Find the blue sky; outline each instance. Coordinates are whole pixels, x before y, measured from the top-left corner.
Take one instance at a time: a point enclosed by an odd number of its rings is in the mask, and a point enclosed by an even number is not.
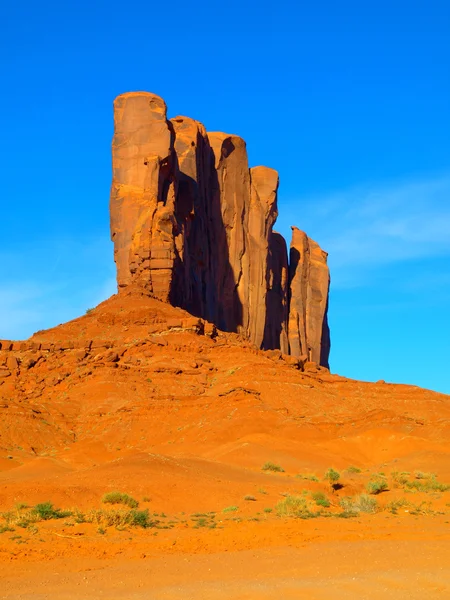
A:
[[[289,239],[291,223],[305,230],[328,251],[332,278],[330,317],[332,337],[331,370],[354,378],[412,383],[450,394],[450,2],[435,0],[272,2],[189,2],[154,3],[137,1],[17,2],[5,0],[0,9],[2,23],[0,97],[2,197],[0,257],[0,338],[24,338],[34,332],[77,316],[115,291],[115,271],[109,233],[108,200],[111,175],[112,101],[119,92],[150,90],[166,98],[170,116],[185,114],[201,120],[208,129],[240,134],[246,140],[251,165],[266,164],[280,171],[278,230]]]

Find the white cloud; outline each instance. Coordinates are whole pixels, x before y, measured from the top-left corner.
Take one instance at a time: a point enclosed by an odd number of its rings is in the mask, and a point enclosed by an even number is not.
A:
[[[364,270],[371,270],[402,261],[450,255],[450,175],[446,174],[440,177],[381,186],[368,186],[352,189],[322,197],[303,198],[295,203],[295,209],[298,215],[296,224],[314,238],[329,254],[329,261],[334,284],[338,286],[353,285],[364,281]],[[292,220],[293,203],[289,203]]]

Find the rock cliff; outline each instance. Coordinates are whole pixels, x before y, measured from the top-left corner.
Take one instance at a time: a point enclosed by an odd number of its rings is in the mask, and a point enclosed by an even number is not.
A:
[[[221,330],[240,333],[261,349],[275,349],[327,367],[330,343],[327,319],[329,276],[325,252],[301,231],[294,227],[289,262],[285,240],[272,229],[277,217],[278,174],[273,169],[261,166],[249,168],[245,142],[240,137],[219,132],[207,132],[202,124],[188,117],[180,116],[168,120],[165,102],[153,93],[136,92],[119,95],[114,102],[113,177],[111,192],[111,235],[113,240],[119,292],[133,283],[145,293],[184,309],[215,324]]]

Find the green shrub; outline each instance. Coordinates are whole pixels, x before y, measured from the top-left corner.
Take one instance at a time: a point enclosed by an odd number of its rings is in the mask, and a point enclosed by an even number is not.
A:
[[[389,489],[388,486],[386,479],[382,478],[375,478],[368,482],[366,486],[366,489],[369,494],[376,495],[380,493]]]
[[[318,515],[310,511],[307,504],[305,497],[295,496],[289,495],[281,501],[277,503],[275,508],[278,516],[298,517],[303,518],[312,518]]]
[[[285,472],[283,468],[279,465],[275,464],[271,462],[267,462],[262,466],[262,470],[264,471],[279,472]]]
[[[127,506],[133,509],[137,508],[139,505],[138,501],[137,501],[129,495],[125,493],[116,491],[110,492],[105,494],[102,498],[102,503],[115,504],[122,504]]]
[[[317,506],[321,506],[327,508],[331,505],[328,499],[324,493],[320,492],[316,492],[312,494],[312,497],[315,502]]]
[[[324,479],[328,481],[330,483],[331,487],[336,489],[339,485],[338,483],[340,478],[340,473],[334,469],[333,468],[329,468],[326,472],[324,476]]]
[[[148,509],[142,510],[138,510],[132,509],[130,512],[129,525],[137,527],[146,528],[153,527],[156,523],[150,520],[150,515]]]
[[[255,496],[251,495],[246,495],[244,498],[245,501],[255,501],[257,500]]]
[[[56,509],[51,502],[46,502],[38,504],[33,508],[31,512],[40,520],[44,520],[59,519],[71,516],[73,514],[69,511],[61,511],[60,509]]]
[[[406,487],[411,490],[422,492],[444,492],[450,489],[450,485],[445,484],[438,482],[434,475],[427,479],[418,479],[411,481],[406,481]]]

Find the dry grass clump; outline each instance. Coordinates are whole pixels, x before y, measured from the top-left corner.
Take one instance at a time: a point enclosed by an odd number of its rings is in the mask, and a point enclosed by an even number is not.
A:
[[[269,461],[262,466],[262,470],[264,471],[279,472],[285,472],[285,471],[281,466],[276,464]]]
[[[304,497],[289,495],[275,505],[275,509],[278,516],[305,518],[314,518],[319,514],[311,511],[305,498]]]
[[[360,496],[354,497],[346,497],[341,499],[340,504],[341,508],[347,513],[351,514],[352,513],[355,515],[361,512],[368,513],[373,513],[377,512],[378,508],[378,504],[376,499],[371,497],[366,494],[361,494]]]
[[[92,523],[104,527],[109,527],[124,528],[130,526],[148,528],[156,526],[159,521],[151,520],[148,509],[142,510],[130,509],[132,510],[121,509],[115,510],[93,509],[85,513],[81,513],[75,518],[82,519],[77,522]]]
[[[345,470],[349,473],[353,473],[358,474],[356,473],[361,473],[361,469],[355,466],[351,465]]]
[[[387,491],[389,488],[387,481],[384,477],[377,476],[369,481],[366,486],[366,489],[369,494],[375,495],[379,494],[384,491]]]
[[[412,490],[423,492],[444,492],[450,489],[450,485],[439,482],[434,474],[421,473],[419,472],[414,480],[405,482],[406,488]]]
[[[8,531],[14,531],[15,527],[27,528],[30,529],[37,523],[54,519],[59,519],[66,518],[70,520],[66,524],[83,523],[92,523],[102,527],[109,527],[114,526],[118,528],[124,528],[130,526],[146,528],[155,526],[159,521],[152,521],[148,510],[137,510],[136,508],[115,510],[95,509],[85,512],[83,512],[76,508],[69,511],[55,508],[51,502],[37,504],[37,505],[31,508],[24,508],[16,506],[13,510],[0,514],[0,533]]]
[[[229,506],[225,508],[224,508],[222,512],[225,513],[231,512],[235,512],[238,511],[238,506]]]
[[[117,504],[122,504],[127,506],[130,508],[134,509],[139,506],[139,502],[133,498],[129,495],[125,493],[117,491],[113,491],[115,492],[110,492],[105,494],[102,498],[102,503]]]
[[[450,485],[442,483],[437,480],[437,476],[433,473],[429,473],[418,471],[414,471],[414,479],[411,479],[411,476],[409,472],[392,472],[391,476],[394,482],[394,487],[402,487],[407,490],[427,493],[430,492],[444,492],[450,490]]]
[[[15,527],[27,528],[37,522],[50,520],[53,519],[60,519],[72,516],[72,511],[63,511],[59,508],[55,508],[51,502],[43,502],[45,503],[40,503],[29,509],[26,504],[18,504],[13,510],[0,514],[0,518],[4,521],[0,527],[5,531],[10,531]]]
[[[296,477],[300,479],[305,480],[316,482],[320,481],[319,480],[318,477],[314,474],[297,474]]]

